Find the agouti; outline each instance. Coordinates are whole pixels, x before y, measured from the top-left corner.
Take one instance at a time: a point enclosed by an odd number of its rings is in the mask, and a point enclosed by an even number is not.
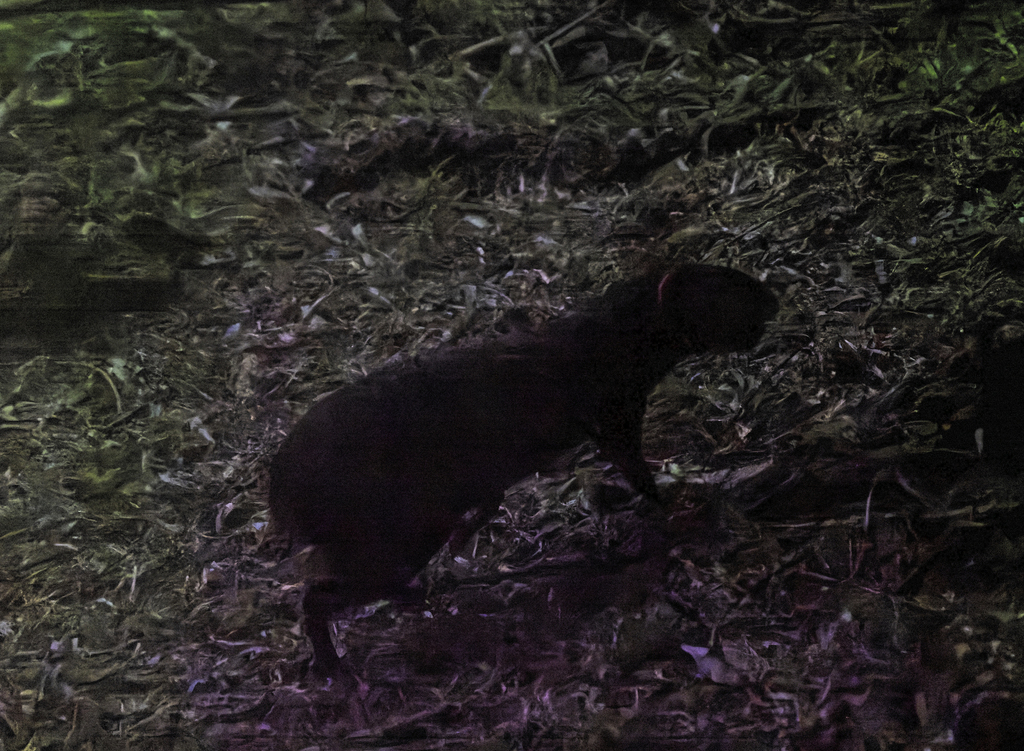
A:
[[[703,265],[682,265],[666,273],[615,284],[591,305],[532,330],[524,324],[491,341],[460,346],[446,345],[393,366],[385,367],[317,401],[286,438],[270,467],[270,510],[277,529],[297,542],[317,545],[332,577],[309,582],[303,602],[306,632],[312,644],[315,670],[330,675],[341,667],[327,628],[333,614],[345,606],[414,596],[409,583],[473,511],[479,524],[497,511],[507,488],[527,475],[546,468],[567,451],[590,439],[637,491],[657,500],[655,482],[641,452],[641,431],[647,396],[680,359],[696,353],[743,350],[755,345],[779,306],[766,286],[737,270]]]

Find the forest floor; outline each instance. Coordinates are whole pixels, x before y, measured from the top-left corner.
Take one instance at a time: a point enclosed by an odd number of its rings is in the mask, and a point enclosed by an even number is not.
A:
[[[301,1],[179,9],[0,8],[0,742],[3,749],[438,749],[994,750],[1023,747],[1024,488],[1020,480],[1024,348],[1023,14],[1015,2],[680,1],[671,3],[438,0],[316,3]],[[636,500],[607,504],[622,480],[586,445],[559,471],[526,479],[462,551],[443,551],[429,566],[430,595],[421,608],[366,607],[336,624],[347,678],[329,683],[306,673],[310,650],[300,630],[301,560],[268,526],[265,468],[282,438],[314,399],[389,361],[454,341],[485,339],[513,307],[542,322],[653,266],[686,262],[735,266],[759,277],[779,296],[781,312],[751,352],[683,361],[650,397],[643,440],[666,510],[657,517]],[[653,558],[644,540],[667,533],[671,550]]]

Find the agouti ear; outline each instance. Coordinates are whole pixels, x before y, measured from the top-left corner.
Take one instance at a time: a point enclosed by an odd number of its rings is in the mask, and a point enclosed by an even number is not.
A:
[[[661,307],[663,303],[663,294],[666,286],[672,282],[677,273],[676,271],[670,271],[662,278],[658,285],[657,292],[657,302],[659,307]]]

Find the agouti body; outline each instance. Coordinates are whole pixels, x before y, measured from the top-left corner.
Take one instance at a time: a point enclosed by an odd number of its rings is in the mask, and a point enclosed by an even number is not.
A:
[[[397,365],[384,368],[317,401],[286,438],[270,468],[270,509],[276,528],[297,542],[317,545],[333,578],[309,583],[303,605],[306,632],[314,650],[314,668],[327,674],[341,667],[327,628],[332,615],[340,608],[387,598],[409,598],[412,578],[462,525],[467,511],[479,510],[473,518],[483,520],[496,513],[508,487],[533,472],[545,469],[567,451],[590,439],[640,493],[657,498],[654,480],[641,452],[641,430],[647,395],[681,358],[697,353],[742,350],[755,345],[779,304],[764,285],[735,269],[686,264],[668,272],[614,285],[592,307],[550,321],[536,331],[521,327],[491,341],[467,346],[444,346]]]

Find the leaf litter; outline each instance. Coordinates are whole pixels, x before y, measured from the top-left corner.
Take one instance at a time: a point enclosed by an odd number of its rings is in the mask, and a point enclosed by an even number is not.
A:
[[[855,7],[845,3],[507,3],[375,2],[240,5],[221,8],[15,13],[4,23],[3,61],[0,289],[4,323],[0,386],[0,603],[0,732],[5,748],[130,748],[999,749],[1019,745],[1020,559],[1019,407],[1020,339],[1019,8],[999,1]],[[369,603],[338,621],[338,644],[351,675],[331,686],[306,678],[307,645],[296,625],[302,567],[268,530],[263,482],[266,461],[297,415],[318,396],[396,358],[493,333],[508,310],[520,309],[535,323],[571,310],[615,281],[665,260],[733,264],[762,273],[784,308],[753,352],[684,362],[650,398],[644,442],[668,510],[652,514],[585,445],[557,472],[525,480],[462,550],[443,550],[428,569],[429,597],[419,610]]]

